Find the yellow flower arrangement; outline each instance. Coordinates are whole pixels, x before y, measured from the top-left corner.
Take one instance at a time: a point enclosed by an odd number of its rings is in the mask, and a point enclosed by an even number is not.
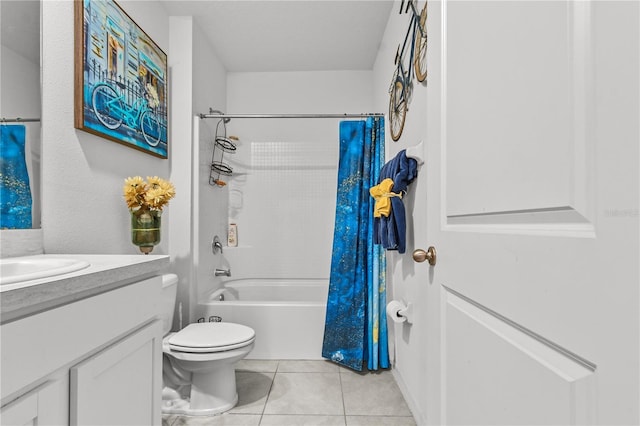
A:
[[[152,177],[148,177],[146,182],[139,176],[126,178],[123,190],[126,204],[132,210],[156,210],[161,211],[166,204],[175,196],[175,188],[172,183],[156,176]]]
[[[160,103],[159,98],[157,91],[155,87],[149,83],[146,85],[146,89],[148,94],[148,103],[149,107],[153,109],[158,107]]]

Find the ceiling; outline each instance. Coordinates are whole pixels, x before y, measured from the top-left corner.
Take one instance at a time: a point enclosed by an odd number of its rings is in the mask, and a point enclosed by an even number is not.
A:
[[[373,66],[393,4],[393,0],[161,0],[170,16],[192,16],[204,32],[226,69],[232,72],[286,71],[356,70],[371,70]],[[39,63],[39,2],[32,0],[0,0],[1,14],[2,43],[27,57],[35,63]]]
[[[375,60],[393,4],[393,0],[259,0],[255,1],[235,0],[161,0],[171,16],[192,16],[207,36],[217,55],[227,70],[233,72],[355,70],[372,70]]]
[[[2,44],[19,53],[34,63],[39,64],[40,60],[40,2],[32,0],[0,0],[1,16],[1,21],[0,26],[1,30],[0,37]]]

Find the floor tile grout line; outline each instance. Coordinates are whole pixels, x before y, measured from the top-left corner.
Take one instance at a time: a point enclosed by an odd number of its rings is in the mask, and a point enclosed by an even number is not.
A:
[[[273,388],[276,377],[277,374],[280,367],[280,360],[278,360],[275,371],[273,374],[272,378],[264,405],[263,406],[262,411],[260,415],[260,419],[258,425],[261,425],[264,417],[264,413],[266,409],[267,404],[269,400],[270,395]]]
[[[343,410],[343,416],[344,424],[347,425],[346,414],[346,406],[345,402],[343,384],[342,377],[342,373],[339,368],[338,373],[338,375],[340,383],[340,387],[341,395]]]

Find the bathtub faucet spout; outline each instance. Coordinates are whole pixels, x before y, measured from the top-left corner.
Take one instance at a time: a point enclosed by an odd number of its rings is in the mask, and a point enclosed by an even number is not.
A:
[[[230,269],[218,269],[216,268],[214,272],[214,276],[225,276],[230,277],[231,275]]]

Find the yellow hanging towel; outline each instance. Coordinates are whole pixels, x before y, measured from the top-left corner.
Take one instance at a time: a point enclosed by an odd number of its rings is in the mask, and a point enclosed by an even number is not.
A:
[[[382,216],[389,217],[391,210],[391,197],[398,197],[402,198],[402,193],[395,193],[391,192],[394,183],[392,179],[386,178],[379,184],[373,187],[371,187],[369,191],[371,196],[375,199],[374,216],[378,218]]]

